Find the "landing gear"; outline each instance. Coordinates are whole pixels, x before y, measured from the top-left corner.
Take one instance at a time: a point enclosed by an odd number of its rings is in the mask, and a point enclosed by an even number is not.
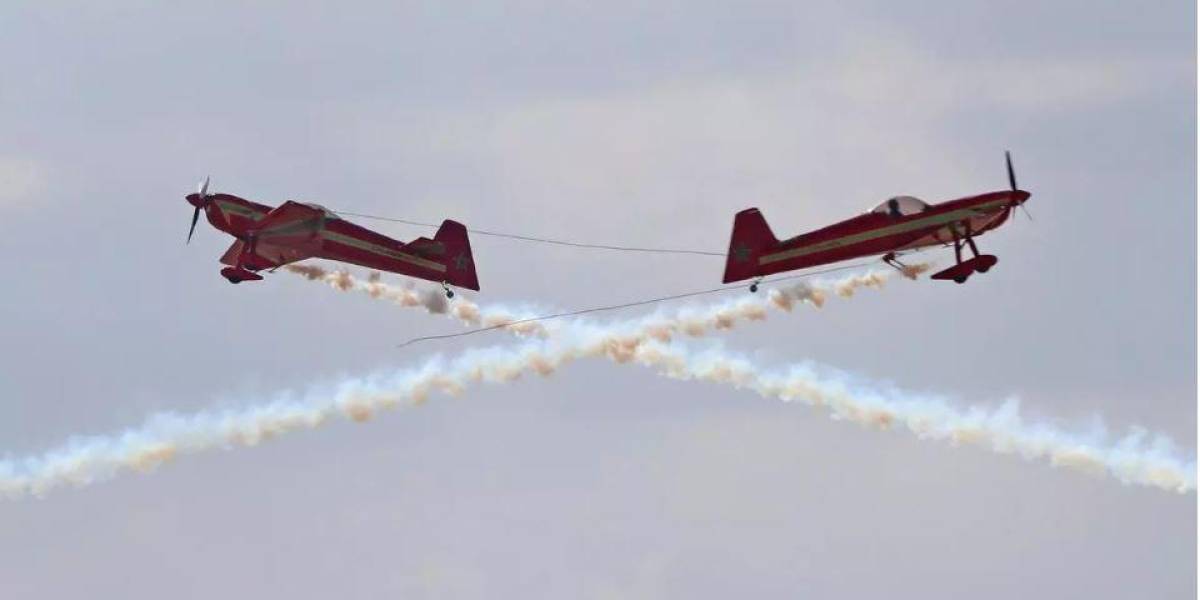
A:
[[[973,239],[969,221],[967,221],[965,231],[961,238],[957,227],[951,226],[954,242],[956,265],[930,276],[935,279],[951,280],[959,284],[965,283],[974,272],[985,273],[989,270],[998,262],[998,258],[993,255],[980,254]],[[971,259],[964,261],[962,257],[962,249],[965,244],[970,249],[973,255]]]
[[[974,270],[979,273],[985,273],[998,262],[998,258],[993,255],[981,255],[967,262],[973,265]]]
[[[755,281],[750,285],[749,290],[752,293],[756,293],[762,280],[761,276],[760,278],[755,279]]]
[[[447,286],[446,282],[442,282],[442,286],[446,296],[448,299],[452,299],[454,296],[454,292]]]
[[[894,268],[907,278],[915,280],[918,273],[910,267],[899,260],[895,252],[889,252],[882,257],[882,260],[888,265]]]
[[[250,271],[240,266],[236,267],[225,267],[220,271],[221,275],[227,279],[231,284],[237,284],[243,281],[253,280],[255,281],[264,279],[261,275]]]
[[[237,264],[233,266],[228,266],[220,270],[221,275],[231,283],[236,284],[246,281],[261,281],[263,277],[250,269],[258,270],[265,266],[255,260],[256,237],[251,233],[242,241],[243,245],[242,250],[237,259]]]

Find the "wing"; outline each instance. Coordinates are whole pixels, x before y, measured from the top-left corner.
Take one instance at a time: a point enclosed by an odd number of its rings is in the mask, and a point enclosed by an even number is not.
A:
[[[242,265],[253,270],[258,270],[277,267],[309,258],[316,255],[298,248],[261,242],[255,243],[255,251],[252,256],[244,257],[245,243],[239,240],[234,242],[220,258],[220,263],[231,266],[237,266],[241,258]]]
[[[321,208],[295,202],[288,201],[268,213],[251,231],[259,242],[266,242],[274,245],[295,246],[308,246],[311,253],[315,254],[320,244],[320,233],[329,215]]]
[[[254,237],[252,254],[245,254],[246,244],[240,241],[234,243],[220,259],[222,263],[233,266],[240,265],[253,270],[272,268],[318,255],[322,244],[321,232],[328,217],[327,213],[318,207],[289,201],[270,211],[246,233]]]
[[[968,209],[968,216],[959,220],[953,221],[933,230],[918,238],[896,248],[898,250],[905,250],[937,245],[950,245],[954,243],[955,231],[961,239],[966,236],[966,232],[970,231],[974,235],[979,235],[998,227],[1008,220],[1013,211],[1007,209],[997,212],[990,212],[977,210],[973,211]]]

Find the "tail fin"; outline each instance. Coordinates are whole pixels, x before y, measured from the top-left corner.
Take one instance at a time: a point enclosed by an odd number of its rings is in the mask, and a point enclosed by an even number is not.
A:
[[[434,236],[434,240],[443,244],[445,249],[446,283],[466,289],[478,291],[479,287],[475,266],[466,227],[460,223],[452,220],[445,220]]]
[[[772,232],[765,219],[757,208],[751,208],[739,212],[735,217],[723,280],[726,283],[748,279],[759,275],[758,256],[765,250],[777,245],[778,241]]]

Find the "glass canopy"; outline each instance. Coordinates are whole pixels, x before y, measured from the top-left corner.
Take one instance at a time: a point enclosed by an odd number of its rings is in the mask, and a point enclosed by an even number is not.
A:
[[[883,214],[894,217],[901,217],[919,213],[928,209],[929,205],[917,198],[910,196],[897,196],[891,198],[872,209],[871,213]]]

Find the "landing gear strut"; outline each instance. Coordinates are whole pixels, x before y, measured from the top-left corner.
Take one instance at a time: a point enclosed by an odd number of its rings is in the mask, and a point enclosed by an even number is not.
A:
[[[998,262],[998,258],[993,255],[980,254],[974,241],[969,221],[965,225],[965,232],[961,234],[956,226],[951,226],[954,244],[956,265],[932,275],[932,279],[948,279],[960,284],[964,283],[974,272],[985,273]],[[962,257],[962,249],[964,245],[968,246],[973,254],[973,258],[964,261]]]
[[[882,260],[888,265],[900,272],[901,274],[910,279],[916,279],[916,275],[910,267],[899,260],[895,252],[889,252],[882,257]]]
[[[223,268],[219,273],[232,284],[236,284],[246,281],[261,281],[263,277],[250,269],[258,270],[262,267],[253,263],[257,239],[252,233],[243,240],[243,248],[241,253],[238,257],[236,265]]]
[[[442,282],[442,286],[446,296],[448,299],[452,299],[454,296],[454,292],[447,286],[446,282]]]
[[[956,266],[961,266],[962,262],[962,241],[959,237],[957,228],[953,229]],[[956,274],[952,279],[958,284],[963,284],[969,276],[969,272],[965,274]],[[974,255],[978,257],[978,249],[969,233],[966,238]]]

